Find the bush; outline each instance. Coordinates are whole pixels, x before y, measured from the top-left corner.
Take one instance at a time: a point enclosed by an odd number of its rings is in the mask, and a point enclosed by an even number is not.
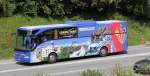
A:
[[[116,64],[115,68],[113,70],[113,76],[135,76],[134,72],[130,69],[126,67],[124,67],[118,64]]]
[[[127,67],[123,67],[123,66],[119,64],[115,64],[117,65],[113,68],[112,73],[113,74],[109,76],[136,76],[134,73],[134,71]],[[106,76],[103,74],[98,70],[92,70],[88,69],[88,70],[83,71],[80,76]],[[110,72],[110,74],[111,74],[111,73]]]
[[[49,76],[45,73],[40,72],[36,74],[34,75],[36,76]]]
[[[101,72],[98,70],[88,70],[90,69],[87,70],[82,72],[81,75],[82,76],[103,76]]]

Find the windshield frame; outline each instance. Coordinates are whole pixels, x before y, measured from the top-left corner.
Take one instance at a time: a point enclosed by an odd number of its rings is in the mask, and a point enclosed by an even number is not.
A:
[[[36,37],[34,36],[32,36],[32,31],[30,30],[24,30],[18,29],[16,35],[16,43],[15,50],[18,51],[22,51],[27,52],[35,50],[33,49],[29,49],[31,42],[32,37]],[[25,41],[22,39],[26,38],[25,37],[31,40],[28,41],[28,43],[24,43],[27,45],[24,45],[23,41]],[[19,31],[23,32],[22,33],[22,34],[19,35]],[[18,40],[20,39],[21,41]],[[20,45],[18,44],[21,43]],[[24,38],[23,37],[24,35]],[[20,37],[21,38],[19,38],[19,37]],[[26,47],[27,47],[27,48],[26,49]]]

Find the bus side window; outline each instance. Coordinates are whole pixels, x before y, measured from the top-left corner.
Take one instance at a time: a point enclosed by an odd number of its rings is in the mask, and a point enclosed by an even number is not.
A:
[[[53,40],[54,38],[54,31],[55,30],[51,29],[49,30],[45,33],[47,40]]]
[[[58,37],[59,39],[70,38],[76,38],[78,33],[77,32],[77,28],[75,27],[70,27],[68,28],[62,28],[58,29]]]
[[[58,29],[55,29],[54,32],[54,39],[58,39]]]
[[[52,29],[48,30],[47,30],[41,33],[39,37],[40,44],[41,43],[49,40],[53,40],[54,38],[54,30]]]

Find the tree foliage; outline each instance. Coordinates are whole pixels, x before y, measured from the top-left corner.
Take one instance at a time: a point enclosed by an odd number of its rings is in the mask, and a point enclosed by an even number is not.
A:
[[[119,13],[130,16],[143,17],[148,17],[150,18],[149,14],[150,4],[150,0],[0,0],[0,16],[10,16],[18,14],[28,15],[33,16],[42,16],[46,17],[53,16],[60,16],[75,15],[79,14],[80,15],[84,15],[89,14],[93,15],[98,14],[105,15],[107,14],[119,12]]]

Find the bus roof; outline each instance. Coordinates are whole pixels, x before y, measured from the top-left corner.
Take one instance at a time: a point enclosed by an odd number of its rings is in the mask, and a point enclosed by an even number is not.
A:
[[[46,25],[32,26],[28,26],[20,27],[17,29],[25,30],[29,30],[27,31],[34,30],[38,30],[43,29],[41,30],[48,29],[60,28],[67,27],[76,27],[87,26],[85,27],[92,26],[98,24],[107,24],[113,22],[125,22],[127,21],[113,20],[99,21],[94,21],[87,20],[83,21],[70,21],[66,22],[63,24],[56,24]]]
[[[105,23],[117,22],[125,22],[127,21],[115,20],[107,20],[105,21],[96,21],[96,23],[105,24],[103,23],[107,24]]]
[[[86,25],[87,26],[92,24],[96,24],[96,21],[86,20],[82,20],[80,21],[69,21],[65,22],[65,24],[69,24],[81,26],[85,26]]]
[[[49,25],[45,25],[33,26],[28,26],[20,27],[17,29],[26,30],[32,30],[45,29],[49,28],[50,29],[56,28],[67,27],[73,27],[75,25],[65,24],[53,24]]]
[[[60,28],[67,27],[74,27],[87,26],[93,26],[90,24],[96,24],[96,21],[89,21],[85,20],[87,21],[70,21],[66,22],[63,24],[56,24],[46,25],[32,26],[28,26],[20,27],[17,29],[24,30],[28,30],[28,31],[32,30],[36,30],[43,29],[41,30],[48,29]]]

